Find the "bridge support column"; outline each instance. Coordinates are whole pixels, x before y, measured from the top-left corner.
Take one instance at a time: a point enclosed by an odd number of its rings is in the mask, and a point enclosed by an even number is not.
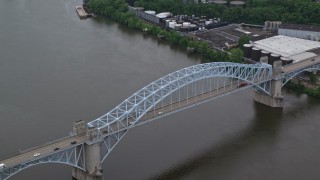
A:
[[[84,149],[85,153],[85,167],[86,171],[73,167],[72,172],[72,179],[75,180],[103,180],[103,171],[101,166],[100,147],[100,142],[96,142],[97,134],[97,130],[95,129],[88,129],[87,132],[87,136],[89,140],[90,141],[94,143],[86,144]]]
[[[266,94],[262,92],[255,90],[254,95],[254,99],[255,101],[274,108],[282,108],[283,106],[283,97],[281,94],[282,83],[281,79],[275,79],[271,80],[271,95]],[[275,61],[273,65],[273,77],[277,77],[278,76],[281,74],[282,66],[282,62],[280,61]]]

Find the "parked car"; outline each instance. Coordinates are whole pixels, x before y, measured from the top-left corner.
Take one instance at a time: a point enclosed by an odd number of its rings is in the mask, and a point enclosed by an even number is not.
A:
[[[247,86],[248,84],[244,82],[243,82],[239,84],[238,87],[239,88]]]
[[[61,148],[54,148],[54,151],[56,151],[60,149]]]
[[[77,143],[76,141],[73,141],[69,144],[73,145]]]
[[[36,153],[32,156],[36,157],[40,156],[40,153]]]

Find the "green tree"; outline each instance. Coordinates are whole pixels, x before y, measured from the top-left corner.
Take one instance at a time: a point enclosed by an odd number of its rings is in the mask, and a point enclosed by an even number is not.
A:
[[[241,49],[237,48],[233,49],[228,52],[230,53],[229,56],[229,60],[232,62],[241,62],[241,61],[243,57],[243,51]]]
[[[240,37],[238,41],[238,48],[239,48],[243,49],[243,45],[246,44],[248,44],[250,40],[250,37],[248,35],[244,35]]]
[[[311,83],[316,84],[318,80],[317,75],[313,73],[310,73],[309,78],[309,79]]]

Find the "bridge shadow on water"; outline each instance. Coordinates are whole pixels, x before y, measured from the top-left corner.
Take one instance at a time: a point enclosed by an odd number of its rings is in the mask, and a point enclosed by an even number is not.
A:
[[[236,134],[229,138],[223,141],[223,143],[217,144],[207,149],[199,155],[187,160],[181,164],[174,167],[170,170],[154,176],[148,179],[152,179],[165,180],[183,179],[196,170],[212,164],[212,161],[215,161],[214,166],[218,167],[220,164],[224,163],[224,159],[237,153],[242,152],[248,149],[258,143],[266,141],[272,141],[276,138],[279,131],[283,113],[282,109],[275,109],[267,107],[258,103],[254,103],[255,115],[250,126],[241,132]],[[295,109],[291,109],[290,112],[297,110]]]

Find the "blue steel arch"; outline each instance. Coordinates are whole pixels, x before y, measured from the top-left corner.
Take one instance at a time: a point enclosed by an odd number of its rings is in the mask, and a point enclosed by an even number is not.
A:
[[[146,105],[155,105],[155,102],[161,101],[165,95],[172,92],[172,89],[177,89],[182,86],[186,84],[191,83],[204,78],[213,77],[228,77],[240,79],[248,82],[254,84],[258,84],[270,79],[272,75],[272,66],[267,64],[262,63],[252,64],[243,64],[224,62],[217,62],[211,63],[201,64],[182,69],[167,75],[151,83],[132,95],[106,114],[88,123],[88,127],[95,127],[101,129],[108,126],[116,121],[118,121],[126,115],[135,110],[138,115],[141,115],[146,112]],[[139,105],[145,105],[139,109]]]
[[[314,65],[308,66],[304,68],[298,70],[285,74],[283,78],[282,79],[282,86],[283,86],[293,78],[299,74],[305,71],[315,71],[320,70],[320,64],[316,64]]]
[[[269,81],[272,77],[272,66],[264,63],[248,64],[242,64],[226,62],[217,62],[213,63],[200,64],[182,69],[167,75],[151,83],[135,93],[106,114],[88,123],[87,126],[97,128],[99,136],[98,139],[102,139],[101,146],[102,150],[101,153],[102,161],[104,160],[113,148],[120,140],[129,128],[131,128],[138,124],[139,120],[148,113],[152,112],[155,118],[155,112],[158,113],[155,108],[159,104],[163,103],[163,101],[175,92],[180,89],[198,81],[210,78],[222,77],[224,78],[239,79],[248,82],[251,86],[255,86],[258,88],[262,88],[263,91],[268,91],[259,86],[261,83]],[[179,97],[175,102],[178,103],[184,99]],[[221,86],[226,86],[226,84]]]
[[[20,172],[21,171],[33,166],[40,165],[40,164],[53,163],[63,164],[75,167],[85,171],[85,164],[84,160],[85,160],[84,144],[79,144],[78,146],[74,146],[70,148],[55,152],[48,155],[31,160],[24,163],[13,166],[8,168],[4,168],[0,173],[0,179],[7,179]]]

